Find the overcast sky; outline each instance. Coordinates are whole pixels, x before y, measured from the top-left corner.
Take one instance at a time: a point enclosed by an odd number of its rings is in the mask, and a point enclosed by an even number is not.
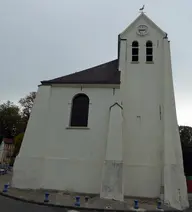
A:
[[[192,31],[192,0],[133,0],[135,1],[127,0],[0,0],[0,88],[0,101],[10,100],[16,102],[30,92],[37,90],[37,85],[43,80],[61,76],[109,61],[117,57],[117,36],[121,32],[139,15],[138,10],[144,3],[146,6],[146,14],[161,28],[168,33],[169,38],[171,42],[173,73],[178,117],[179,124],[183,124],[192,126],[192,72],[191,68],[192,56],[192,45],[191,41]]]

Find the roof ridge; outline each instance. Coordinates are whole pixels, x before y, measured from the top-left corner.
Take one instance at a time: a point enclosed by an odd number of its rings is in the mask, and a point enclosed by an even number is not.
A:
[[[91,70],[92,69],[99,68],[106,65],[117,61],[119,59],[116,59],[109,61],[95,66],[87,68],[88,69],[83,69],[83,70],[71,73],[60,77],[54,78],[50,80],[44,80],[40,82],[43,84],[49,82],[54,80],[54,81],[62,78],[65,77],[73,76],[73,75],[87,71]]]
[[[98,68],[109,63],[115,62],[115,61],[119,59],[115,59],[110,61],[94,66],[93,66],[89,68],[82,70],[83,71],[84,71],[94,68]],[[80,71],[78,71],[74,73],[81,72],[82,71]]]

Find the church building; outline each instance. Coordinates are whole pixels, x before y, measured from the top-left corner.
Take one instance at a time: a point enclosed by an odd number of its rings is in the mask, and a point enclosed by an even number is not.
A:
[[[183,209],[188,207],[186,180],[184,174],[182,153],[178,128],[172,74],[170,44],[166,33],[160,28],[142,12],[118,37],[118,59],[78,72],[51,80],[43,81],[39,87],[20,152],[15,161],[12,183],[15,188],[65,190],[78,193],[97,194],[102,198],[112,199],[123,201],[125,196],[155,198],[160,198],[167,204],[177,209]]]

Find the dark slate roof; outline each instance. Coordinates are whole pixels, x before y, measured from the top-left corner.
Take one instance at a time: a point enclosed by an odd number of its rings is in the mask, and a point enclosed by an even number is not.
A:
[[[120,73],[118,70],[118,59],[111,61],[94,67],[81,71],[68,75],[53,79],[52,80],[42,81],[40,82],[44,85],[51,84],[120,84]]]

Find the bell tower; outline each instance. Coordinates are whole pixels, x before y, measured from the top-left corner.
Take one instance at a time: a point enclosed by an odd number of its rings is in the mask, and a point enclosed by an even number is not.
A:
[[[164,191],[164,200],[168,202],[173,207],[178,208],[184,208],[188,206],[187,193],[186,185],[182,162],[182,154],[176,114],[171,64],[171,58],[168,38],[166,33],[162,30],[152,21],[142,11],[138,18],[119,35],[120,44],[119,57],[119,70],[121,73],[121,85],[120,87],[123,106],[123,141],[124,151],[123,155],[124,171],[124,187],[125,195],[132,196],[155,198],[161,196],[162,190]],[[177,176],[177,180],[173,183],[172,179],[173,175]],[[180,203],[178,200],[179,191],[181,198]]]

